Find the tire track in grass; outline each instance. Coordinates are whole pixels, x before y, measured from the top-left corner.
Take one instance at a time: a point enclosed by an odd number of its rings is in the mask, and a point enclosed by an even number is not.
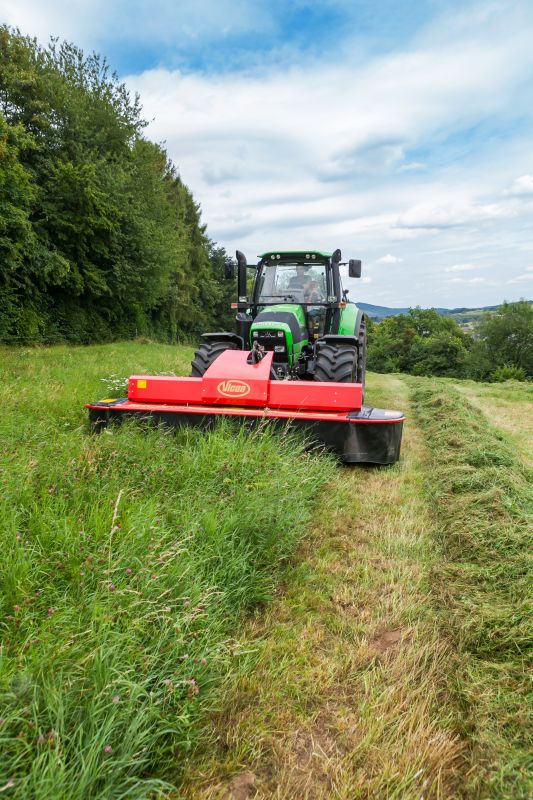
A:
[[[451,656],[437,624],[431,599],[428,575],[436,560],[431,511],[423,495],[421,464],[424,450],[419,432],[411,421],[406,427],[402,463],[388,469],[340,469],[320,498],[317,515],[280,599],[244,631],[241,646],[256,652],[242,661],[235,677],[229,682],[201,747],[191,757],[182,786],[183,797],[210,800],[214,798],[294,798],[354,800],[358,798],[459,798],[463,747],[456,732],[456,711],[445,688]],[[408,408],[405,382],[388,376],[373,376],[372,400]]]

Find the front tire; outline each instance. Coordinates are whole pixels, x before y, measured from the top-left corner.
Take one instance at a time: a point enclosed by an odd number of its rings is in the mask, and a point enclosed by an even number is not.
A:
[[[226,341],[210,341],[201,344],[195,353],[195,357],[191,364],[191,377],[196,377],[201,378],[214,361],[226,350],[233,350],[238,349],[234,343]]]
[[[356,346],[349,344],[325,344],[318,349],[315,361],[315,367],[313,379],[320,382],[357,382],[358,359],[358,355]]]

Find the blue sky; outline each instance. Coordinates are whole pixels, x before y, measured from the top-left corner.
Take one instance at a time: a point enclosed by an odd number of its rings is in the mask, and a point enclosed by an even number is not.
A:
[[[341,248],[345,256],[363,258],[364,280],[350,283],[352,298],[389,305],[479,305],[533,296],[533,4],[528,0],[474,2],[333,0],[311,1],[211,0],[86,2],[82,0],[0,0],[0,19],[45,42],[53,34],[103,53],[133,91],[140,91],[150,137],[163,142],[201,205],[210,236],[232,251],[238,246],[251,256],[271,247]]]

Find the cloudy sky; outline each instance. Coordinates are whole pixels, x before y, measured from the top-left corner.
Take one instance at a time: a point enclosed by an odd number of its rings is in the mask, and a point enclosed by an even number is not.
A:
[[[45,42],[53,34],[104,54],[129,86],[140,93],[150,137],[164,144],[202,207],[210,236],[231,251],[242,248],[252,262],[257,253],[276,247],[342,249],[344,256],[362,258],[364,279],[350,282],[352,298],[387,305],[479,306],[533,296],[533,1],[513,0],[475,2],[446,0],[183,0],[0,0],[0,19]]]

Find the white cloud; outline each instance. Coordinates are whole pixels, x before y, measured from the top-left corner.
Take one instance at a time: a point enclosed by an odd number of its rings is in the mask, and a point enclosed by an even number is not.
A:
[[[459,284],[480,285],[479,284],[487,283],[487,279],[483,277],[476,277],[468,279],[463,278],[459,277],[448,278],[447,281],[448,283]]]
[[[516,179],[510,189],[507,193],[513,195],[533,195],[533,174],[525,174]]]
[[[409,209],[400,216],[397,223],[398,227],[410,229],[426,229],[434,231],[440,229],[452,228],[479,223],[489,220],[513,216],[517,213],[515,208],[505,203],[493,203],[487,204],[459,200],[454,202],[444,202],[440,203],[432,202],[421,203]]]
[[[398,263],[403,262],[403,258],[397,257],[391,254],[387,254],[387,255],[377,259],[377,263],[390,264],[394,264]]]
[[[372,283],[372,278],[368,276],[364,276],[361,278],[361,282],[364,284],[368,284]]]
[[[507,281],[507,284],[514,284],[521,283],[533,280],[533,272],[526,272],[517,276]]]
[[[274,16],[261,0],[197,0],[193,2],[166,0],[112,0],[33,0],[0,0],[0,19],[10,25],[20,27],[23,32],[36,36],[42,41],[47,41],[51,35],[66,38],[90,49],[94,48],[96,42],[125,42],[130,47],[151,45],[170,46],[203,40],[207,44],[211,38],[221,39],[227,34],[243,33],[259,29],[270,30],[275,23]]]
[[[428,166],[421,162],[407,162],[399,166],[399,172],[416,171],[424,169]]]
[[[461,272],[475,270],[480,269],[479,265],[477,265],[470,263],[465,263],[463,264],[455,264],[449,267],[445,267],[445,272]]]
[[[413,162],[408,152],[420,146],[439,148],[442,138],[488,117],[504,115],[513,95],[512,87],[533,69],[533,51],[521,30],[502,37],[501,32],[434,46],[426,41],[417,49],[381,57],[362,67],[349,63],[323,64],[206,77],[156,69],[128,79],[129,86],[141,93],[147,118],[156,117],[148,132],[154,139],[165,141],[184,178],[201,202],[209,234],[231,251],[239,247],[252,255],[272,246],[342,248],[344,255],[378,263],[401,263],[393,253],[379,254],[384,242],[402,241],[402,258],[409,263],[409,272],[396,272],[386,281],[391,303],[408,276],[413,304],[490,304],[502,299],[497,291],[489,292],[490,280],[449,285],[463,290],[462,296],[435,294],[435,282],[422,280],[429,273],[441,274],[449,265],[448,255],[425,258],[422,254],[431,242],[434,250],[454,247],[457,264],[504,263],[515,258],[515,250],[527,236],[523,226],[524,208],[501,192],[517,173],[516,160],[529,153],[529,142],[513,146],[512,157],[506,158],[503,145],[495,168],[493,152],[487,155],[488,165],[475,153],[458,169],[400,171],[402,166]],[[516,237],[514,220],[524,231]],[[476,290],[469,300],[468,289]]]

